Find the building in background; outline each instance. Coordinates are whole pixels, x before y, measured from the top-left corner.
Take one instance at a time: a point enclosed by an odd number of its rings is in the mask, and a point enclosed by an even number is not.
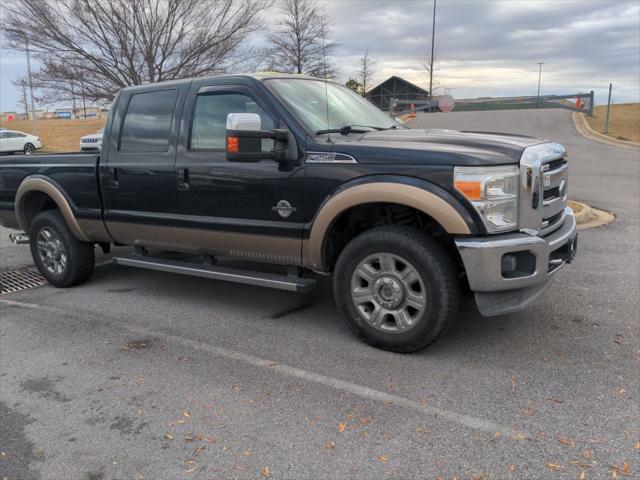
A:
[[[392,76],[378,85],[369,90],[364,96],[372,103],[382,110],[388,112],[391,108],[392,100],[411,101],[424,101],[428,99],[429,95],[428,91],[400,77]]]

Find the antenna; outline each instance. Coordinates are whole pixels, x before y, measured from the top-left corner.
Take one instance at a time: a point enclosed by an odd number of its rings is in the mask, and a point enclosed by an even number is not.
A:
[[[326,51],[325,47],[325,43],[324,22],[321,25],[322,52],[323,58],[324,79],[325,89],[326,116],[327,124],[327,130],[331,129],[330,128],[330,119],[329,108],[328,95],[327,74]],[[327,143],[331,143],[330,133],[328,133],[327,139]]]

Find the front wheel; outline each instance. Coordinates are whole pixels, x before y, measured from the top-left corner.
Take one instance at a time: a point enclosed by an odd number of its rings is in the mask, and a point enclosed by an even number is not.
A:
[[[32,222],[29,234],[31,251],[35,264],[40,272],[50,284],[56,287],[68,287],[82,283],[89,279],[93,272],[95,259],[93,244],[81,241],[74,237],[67,225],[60,211],[56,210],[49,210],[37,214]]]
[[[29,155],[33,154],[36,150],[36,147],[31,143],[26,143],[24,146],[23,151],[25,155]]]
[[[349,243],[341,253],[334,272],[334,294],[338,308],[347,324],[358,336],[371,345],[392,351],[406,353],[420,350],[431,344],[453,319],[458,307],[460,295],[454,264],[445,249],[433,239],[417,229],[401,226],[388,226],[374,229],[361,234]]]

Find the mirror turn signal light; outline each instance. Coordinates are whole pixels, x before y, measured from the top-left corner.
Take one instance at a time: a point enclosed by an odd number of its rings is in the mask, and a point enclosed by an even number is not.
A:
[[[457,180],[454,187],[468,199],[474,201],[481,200],[481,182],[477,181],[469,181]]]
[[[232,153],[238,153],[239,151],[239,137],[231,136],[227,136],[227,152]]]

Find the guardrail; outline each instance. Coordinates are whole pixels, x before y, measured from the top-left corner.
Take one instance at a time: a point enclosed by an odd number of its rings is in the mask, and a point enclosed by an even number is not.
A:
[[[561,108],[581,112],[593,117],[594,91],[588,93],[580,93],[564,95],[552,95],[509,97],[493,97],[470,99],[455,99],[455,111],[484,110],[540,108]],[[439,97],[435,97],[422,101],[412,101],[391,99],[391,115],[397,116],[420,111],[438,111]]]

